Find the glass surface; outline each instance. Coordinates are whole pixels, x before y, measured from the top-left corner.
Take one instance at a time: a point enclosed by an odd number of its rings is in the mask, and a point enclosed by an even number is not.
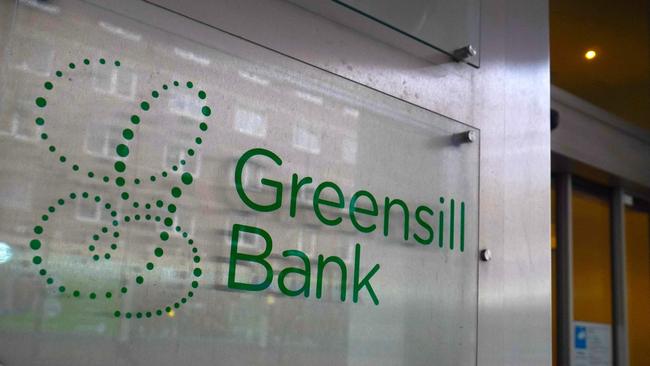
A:
[[[606,198],[590,194],[576,189],[573,194],[572,200],[573,224],[573,274],[574,320],[586,322],[612,324],[611,241],[610,207],[609,202]]]
[[[626,271],[628,318],[629,357],[631,366],[645,366],[650,358],[650,350],[648,346],[648,337],[650,333],[650,295],[650,213],[646,210],[627,208],[625,214],[626,260]]]
[[[460,143],[457,135],[472,128],[138,1],[128,3],[128,17],[118,7],[107,9],[72,0],[48,2],[20,1],[4,39],[0,99],[0,360],[7,365],[164,365],[195,364],[254,365],[417,365],[434,361],[438,365],[473,365],[476,360],[479,143]],[[365,234],[353,225],[349,209],[354,193],[366,189],[377,201],[376,211],[367,195],[356,200],[358,226],[375,229]],[[283,164],[258,154],[237,170],[243,154],[257,147],[274,152]],[[238,189],[257,204],[272,204],[281,193],[281,206],[261,213],[243,202]],[[232,283],[263,284],[270,274],[273,280],[267,288],[254,291],[234,287]],[[257,262],[232,253],[259,255],[272,246],[271,254]],[[287,291],[299,292],[309,284],[310,296],[286,296]],[[267,233],[238,231],[239,225],[253,226]],[[333,259],[319,272],[319,254]],[[320,195],[322,202],[320,220],[313,200]],[[285,270],[309,268],[311,276]],[[320,190],[316,187],[324,181],[335,182]]]
[[[551,271],[552,299],[551,304],[552,322],[551,326],[552,330],[552,365],[557,365],[557,350],[558,346],[557,337],[557,312],[558,308],[557,297],[557,292],[558,288],[557,283],[557,196],[556,183],[555,179],[551,179],[551,262],[552,266]]]
[[[478,54],[468,57],[466,61],[478,67],[479,62],[480,0],[433,1],[428,0],[409,0],[405,1],[377,0],[334,0],[334,2],[354,10],[399,32],[409,36],[428,46],[439,50],[453,56],[455,50],[471,45]]]

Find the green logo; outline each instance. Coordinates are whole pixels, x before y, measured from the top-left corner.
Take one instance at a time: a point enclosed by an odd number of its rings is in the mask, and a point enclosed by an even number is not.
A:
[[[120,60],[116,60],[111,63],[102,58],[95,61],[86,58],[78,65],[71,62],[65,71],[56,71],[56,79],[44,81],[43,94],[35,99],[38,115],[34,122],[43,128],[40,138],[56,161],[60,169],[70,169],[79,179],[94,180],[107,189],[118,189],[121,206],[134,208],[131,215],[122,214],[115,202],[110,202],[100,194],[86,192],[66,192],[61,197],[52,197],[52,202],[33,229],[35,235],[29,244],[34,253],[32,262],[47,285],[55,288],[62,294],[75,298],[96,301],[107,301],[111,304],[120,303],[116,298],[123,296],[133,288],[122,286],[109,291],[84,288],[78,285],[67,285],[52,271],[48,271],[48,241],[44,235],[51,228],[49,224],[62,206],[80,200],[93,201],[110,215],[111,223],[98,229],[88,240],[87,252],[94,262],[110,261],[115,252],[123,247],[120,238],[120,228],[135,222],[158,222],[164,224],[163,229],[156,232],[157,244],[151,254],[150,260],[139,271],[133,280],[135,287],[143,285],[147,280],[148,274],[155,270],[157,261],[164,256],[172,233],[180,235],[186,243],[193,262],[192,276],[188,279],[186,294],[159,307],[126,311],[118,306],[112,314],[117,318],[149,318],[169,313],[190,301],[198,287],[202,271],[200,267],[201,258],[196,244],[189,234],[172,218],[178,211],[177,205],[183,196],[183,189],[193,184],[194,178],[191,173],[186,172],[177,176],[165,171],[146,177],[126,178],[128,168],[127,159],[131,153],[130,144],[137,140],[135,129],[137,125],[157,122],[148,117],[148,111],[155,107],[160,97],[175,88],[196,91],[192,81],[182,83],[175,81],[161,85],[159,90],[151,90],[151,99],[140,101],[139,113],[131,115],[129,119],[125,119],[120,142],[112,146],[119,158],[113,165],[112,174],[102,176],[74,161],[66,156],[66,147],[50,141],[47,131],[51,126],[55,126],[61,117],[48,115],[48,97],[56,93],[58,84],[64,81],[74,82],[74,74],[92,67],[121,68]],[[171,186],[167,196],[148,203],[140,200],[131,193],[136,187],[163,183]],[[208,126],[206,122],[200,122],[196,127],[196,136],[192,145],[184,148],[188,160],[179,160],[180,165],[188,164],[194,158],[201,145]],[[208,98],[204,90],[197,90],[196,97],[201,103],[200,112],[203,117],[211,116],[211,108],[203,103]],[[174,165],[171,170],[178,171],[180,166]]]

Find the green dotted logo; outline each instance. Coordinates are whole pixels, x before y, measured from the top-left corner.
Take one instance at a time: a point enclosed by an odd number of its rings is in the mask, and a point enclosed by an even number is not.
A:
[[[130,116],[121,132],[121,141],[114,146],[118,159],[113,166],[114,174],[101,176],[73,161],[60,152],[60,146],[48,143],[48,117],[56,122],[56,116],[47,116],[48,96],[57,91],[56,83],[68,74],[72,75],[85,67],[91,67],[94,62],[100,67],[118,68],[122,65],[118,59],[111,63],[102,58],[95,61],[85,58],[78,67],[74,62],[69,63],[66,71],[59,70],[55,73],[57,80],[46,80],[43,85],[43,95],[35,98],[35,105],[39,115],[34,122],[44,130],[40,137],[59,164],[86,179],[97,180],[107,187],[120,190],[119,196],[125,205],[132,207],[134,213],[130,215],[122,215],[113,202],[109,202],[100,194],[92,194],[88,192],[70,192],[66,195],[55,199],[33,228],[34,236],[29,245],[34,254],[31,261],[48,286],[52,286],[61,293],[70,295],[74,298],[109,301],[115,297],[123,296],[131,290],[128,286],[122,286],[111,291],[100,291],[89,289],[70,288],[47,269],[47,241],[44,235],[48,228],[48,223],[57,213],[58,208],[76,200],[86,200],[93,201],[107,211],[112,221],[110,225],[103,226],[89,238],[87,250],[93,261],[109,261],[114,253],[120,248],[120,228],[134,222],[157,222],[163,224],[163,229],[156,233],[157,243],[149,260],[134,277],[135,286],[143,286],[147,280],[147,275],[156,269],[156,262],[164,256],[170,236],[174,232],[181,236],[191,254],[193,269],[189,278],[185,295],[157,308],[140,309],[132,312],[117,308],[112,313],[115,318],[137,319],[161,316],[165,313],[170,313],[190,301],[199,285],[202,270],[199,266],[201,259],[196,243],[184,229],[176,223],[172,217],[178,212],[177,204],[183,194],[183,189],[193,184],[194,178],[191,173],[185,172],[175,178],[166,171],[144,178],[137,177],[127,180],[125,174],[129,168],[126,161],[131,152],[130,144],[138,139],[133,128],[139,124],[148,122],[147,114],[161,96],[173,88],[180,88],[195,91],[194,82],[188,81],[183,84],[176,80],[160,86],[160,90],[151,90],[151,100],[144,100],[139,103],[139,112]],[[172,187],[167,198],[161,198],[151,202],[140,201],[130,192],[135,187],[148,184],[156,184],[166,180]],[[180,160],[179,165],[186,165],[196,156],[208,127],[207,122],[199,122],[196,127],[196,136],[191,146],[185,147],[187,160]],[[210,106],[204,104],[207,94],[202,90],[196,90],[196,97],[201,103],[200,112],[203,117],[208,117],[212,114]],[[180,166],[174,165],[171,170],[178,171]]]

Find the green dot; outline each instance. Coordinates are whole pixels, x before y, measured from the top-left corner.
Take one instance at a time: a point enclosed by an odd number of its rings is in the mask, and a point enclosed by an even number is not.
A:
[[[132,316],[133,315],[129,312],[128,311],[125,315],[127,319],[130,319]]]
[[[107,176],[105,176],[101,179],[106,183],[108,183],[110,180],[111,179]]]
[[[52,145],[53,146],[49,146],[49,148],[48,148],[50,152],[54,152],[56,151],[56,147]]]
[[[199,127],[202,131],[206,131],[208,129],[208,125],[204,122],[200,123]]]
[[[110,298],[112,297],[112,293],[110,292],[106,292],[105,295],[106,298]]]
[[[194,276],[199,277],[202,275],[202,270],[199,268],[195,268],[193,271]]]
[[[152,175],[151,177],[150,175],[150,179],[153,183],[156,179],[156,177]]]
[[[163,207],[164,203],[162,200],[157,200],[156,202],[156,206],[159,208]]]
[[[188,244],[192,245],[194,242],[194,240],[193,239],[189,239],[188,242]]]
[[[48,211],[52,213],[56,212],[55,211],[55,207],[51,206],[49,208],[48,206]]]
[[[141,217],[139,214],[136,214],[134,217],[136,221],[139,221]]]
[[[90,64],[90,60],[86,58],[86,59],[83,60],[83,62],[85,65],[89,65]]]
[[[160,239],[163,241],[167,241],[169,238],[169,234],[166,232],[161,232],[160,235]]]
[[[147,111],[149,110],[150,106],[148,102],[146,101],[142,101],[144,102],[141,102],[140,106],[142,110]]]
[[[89,298],[94,300],[95,298],[96,300],[96,294],[93,292],[89,294]]]
[[[175,86],[179,86],[179,82],[177,81],[173,81],[173,85]]]
[[[178,168],[175,164],[172,168],[173,171],[177,171],[178,169]]]
[[[41,263],[42,262],[42,258],[39,256],[34,256],[32,262],[33,260],[33,263],[37,265]]]
[[[76,290],[74,291],[73,292],[73,296],[75,297],[79,297],[80,295],[80,291]]]
[[[35,123],[40,126],[44,125],[45,122],[43,118],[41,117],[39,117],[35,119]]]
[[[200,258],[199,256],[194,256],[194,257],[193,259],[195,263],[199,263],[201,259]]]
[[[104,58],[100,58],[99,61],[100,64],[105,64],[106,62]]]
[[[206,97],[206,93],[202,90],[198,92],[198,97],[201,99],[205,99]]]
[[[60,156],[59,159],[61,163],[63,163],[68,159],[64,156]]]
[[[163,172],[161,173],[162,177],[167,177],[168,175],[168,173],[167,172]]]
[[[138,124],[140,123],[140,117],[137,115],[132,115],[130,120],[131,120],[132,123],[137,125]]]
[[[105,209],[109,210],[112,207],[110,203],[107,203],[104,205]],[[98,196],[96,196],[95,199],[95,201],[99,202],[102,199]]]
[[[76,193],[70,193],[69,197],[71,198],[69,199],[76,199],[77,196]]]
[[[177,209],[175,205],[174,204],[170,204],[169,206],[168,204],[168,210],[171,214],[172,213],[176,212]]]
[[[30,241],[30,245],[31,249],[36,250],[40,249],[41,247],[41,242],[39,240],[35,239]]]
[[[170,226],[173,224],[173,220],[170,218],[168,217],[164,219],[164,224],[169,227]]]
[[[123,293],[127,293],[128,289],[126,287],[122,287],[120,291]]]
[[[65,203],[63,199],[58,199],[57,202],[59,205],[64,205],[64,203]]]
[[[187,88],[191,88],[189,89],[193,88],[193,83],[190,81],[189,80],[186,84]]]
[[[121,157],[125,157],[129,155],[129,147],[124,144],[119,144],[118,146],[117,144],[116,150],[117,154]]]
[[[53,284],[54,281],[53,278],[49,277],[51,278],[49,278],[46,280],[47,284],[51,284],[49,285]]]
[[[189,185],[193,182],[193,178],[191,174],[187,172],[186,172],[181,175],[181,180],[185,185]]]
[[[55,71],[57,72],[55,73],[57,77],[61,77],[63,76],[63,72],[59,71]]]
[[[137,276],[136,279],[136,281],[138,284],[142,284],[144,282],[144,278],[141,276]]]
[[[37,97],[35,101],[37,106],[42,108],[46,106],[47,104],[47,103],[46,99],[42,97]]]
[[[163,312],[161,309],[157,309],[156,312],[157,315],[160,316],[164,313]]]
[[[163,84],[162,88],[165,90],[169,89],[168,88],[167,84]]]
[[[45,89],[50,90],[53,88],[53,84],[50,82],[48,81],[44,83],[44,85]]]
[[[156,216],[155,219],[155,221],[160,222],[161,221],[161,217],[160,216]]]
[[[49,136],[45,133],[43,133],[40,135],[41,139],[46,140],[48,137]]]
[[[188,233],[187,232],[183,232],[182,235],[185,239],[186,238],[188,237]]]
[[[181,301],[182,304],[184,304],[188,301],[187,300],[186,298],[182,298]]]
[[[182,193],[181,189],[177,187],[173,187],[171,191],[171,193],[173,197],[178,198],[182,195]]]
[[[110,246],[112,250],[116,250],[117,248],[117,244],[113,243],[114,244],[110,244],[112,245]]]
[[[117,227],[119,223],[118,222],[117,220],[113,220],[112,223],[113,226]]]
[[[114,165],[114,169],[118,172],[124,172],[126,168],[126,164],[125,163],[121,161],[116,161]]]
[[[120,311],[115,311],[114,314],[115,317],[118,318],[119,318],[121,314]]]
[[[79,166],[75,164],[72,166],[72,168],[74,171],[78,171],[79,170]]]
[[[94,176],[94,172],[90,171],[87,173],[87,175],[89,178],[93,178]]]
[[[139,185],[141,182],[139,178],[135,178],[134,180],[134,184]]]
[[[198,281],[192,281],[191,286],[194,288],[198,288],[199,284],[198,285]]]
[[[61,286],[58,288],[59,292],[63,293],[64,291],[65,293],[66,288],[63,286]]]
[[[109,253],[106,253],[104,256],[106,260],[110,260],[111,256]]]
[[[106,227],[102,227],[101,230],[103,233],[107,233],[108,232],[108,228]]]
[[[172,308],[168,306],[165,308],[165,310],[167,313],[171,312]]]
[[[93,240],[98,241],[100,239],[99,235],[96,234],[92,236]]]
[[[94,261],[98,261],[100,259],[99,255],[94,255],[93,258]]]
[[[90,245],[88,249],[92,252],[93,251],[95,251],[95,247],[94,245]]]
[[[149,311],[148,310],[145,314],[146,317],[149,318],[152,316],[152,313]]]
[[[68,65],[70,69],[75,69],[75,67],[76,67],[74,63],[69,63],[69,65]]]
[[[185,165],[186,163],[187,162],[183,159],[181,160],[180,161],[181,165]]]
[[[192,252],[195,253],[199,252],[198,251],[198,250],[195,246],[193,249],[192,247]]]
[[[211,115],[211,110],[209,106],[205,106],[201,108],[203,109],[201,110],[203,115],[206,116],[206,117]]]
[[[158,257],[162,257],[164,253],[164,252],[162,248],[159,247],[154,250],[154,254]]]
[[[146,205],[145,203],[145,207],[147,210],[151,209],[151,204],[147,203]]]
[[[131,140],[134,136],[134,132],[130,129],[127,128],[122,131],[122,136],[127,140]]]
[[[145,217],[146,220],[150,220],[151,219],[151,215],[147,214]]]
[[[146,264],[146,268],[149,270],[153,270],[154,268],[154,264],[151,262],[149,262]]]
[[[122,187],[120,186],[124,186],[125,182],[125,179],[122,177],[117,177],[115,181],[116,185]]]
[[[180,304],[176,302],[175,304],[174,302],[174,308],[178,309],[180,306]]]
[[[45,276],[47,273],[48,272],[44,269],[41,269],[39,272],[39,273],[41,276]]]
[[[196,137],[195,140],[196,144],[199,144],[199,146],[202,142],[202,138],[200,137]]]
[[[151,95],[153,96],[151,97],[158,98],[159,96],[159,92],[155,90],[153,91],[152,91]]]
[[[127,192],[123,192],[121,195],[122,199],[124,200],[128,200],[129,198],[129,194]]]
[[[49,217],[48,215],[42,215],[41,219],[44,221],[48,221]]]
[[[114,63],[115,66],[118,67],[121,65],[121,62],[118,60],[117,59]]]
[[[43,228],[40,226],[35,226],[34,228],[34,232],[37,234],[41,234],[43,232]]]

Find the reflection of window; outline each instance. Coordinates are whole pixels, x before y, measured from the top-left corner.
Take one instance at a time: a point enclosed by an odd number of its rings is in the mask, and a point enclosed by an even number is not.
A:
[[[171,97],[169,101],[169,108],[173,113],[192,118],[198,120],[202,118],[201,109],[203,105],[200,100],[195,96],[191,94],[187,93],[179,92],[174,92]]]
[[[345,162],[352,164],[356,163],[357,147],[357,143],[356,139],[348,138],[342,139],[341,151],[342,149],[342,157]]]
[[[1,201],[3,207],[25,209],[31,208],[32,188],[32,183],[24,183],[16,181],[10,181],[2,179],[0,186],[0,197],[4,198]]]
[[[320,153],[320,142],[318,134],[311,130],[310,130],[303,126],[295,126],[293,132],[293,143],[294,147],[301,149],[310,153],[316,154]]]
[[[53,62],[55,53],[53,47],[49,44],[37,39],[29,39],[19,43],[14,53],[17,59],[16,64],[16,68],[41,76],[48,76],[51,72]]]
[[[16,103],[14,112],[10,120],[3,120],[0,126],[0,132],[13,136],[20,139],[33,141],[37,140],[43,127],[37,125],[34,120],[31,106],[27,103],[22,101]]]
[[[261,180],[263,178],[264,170],[262,166],[251,161],[247,161],[249,162],[243,168],[241,177],[242,185],[244,188],[250,191],[260,191],[262,187]],[[230,170],[230,181],[232,186],[235,186],[235,175],[236,161],[231,164]]]
[[[255,112],[243,109],[237,109],[235,116],[235,129],[240,132],[253,136],[260,137],[264,137],[266,134],[266,121],[264,117],[260,114]]]
[[[101,209],[100,204],[96,202],[91,199],[82,199],[78,200],[77,199],[76,214],[77,219],[84,221],[99,221],[101,217]]]
[[[91,155],[116,159],[117,155],[115,151],[116,146],[121,143],[122,140],[120,136],[121,132],[119,128],[97,123],[89,126],[86,131],[85,145],[85,150]]]
[[[180,145],[166,145],[164,150],[163,163],[163,167],[167,169],[171,172],[180,174],[184,172],[190,172],[195,178],[199,176],[200,172],[200,163],[201,161],[199,152],[193,156],[189,156],[186,149]],[[177,168],[177,170],[173,170],[173,166]]]
[[[97,91],[109,94],[117,95],[132,100],[134,99],[137,85],[137,74],[128,68],[120,68],[108,67],[105,65],[97,65],[93,73],[92,84],[94,89]]]

